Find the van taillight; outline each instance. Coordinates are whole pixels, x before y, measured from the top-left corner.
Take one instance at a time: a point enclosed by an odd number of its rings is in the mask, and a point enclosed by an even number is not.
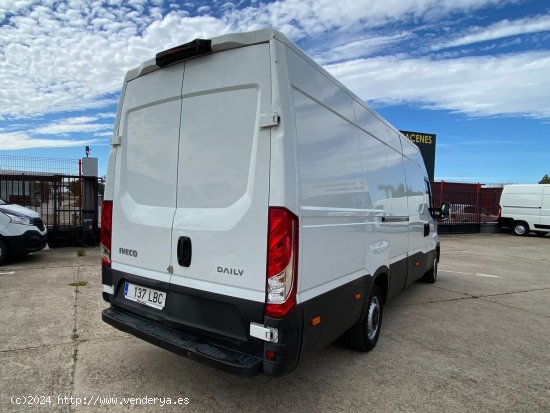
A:
[[[501,215],[502,211],[500,206],[499,205],[498,212],[498,219],[502,218],[501,217]]]
[[[111,259],[112,219],[112,212],[113,202],[110,200],[105,200],[102,202],[101,221],[100,244],[100,248],[102,263],[103,264],[109,267],[111,266]]]
[[[277,207],[269,207],[268,230],[266,309],[264,313],[268,316],[280,318],[287,314],[296,304],[297,265],[298,261],[298,218],[285,208]]]

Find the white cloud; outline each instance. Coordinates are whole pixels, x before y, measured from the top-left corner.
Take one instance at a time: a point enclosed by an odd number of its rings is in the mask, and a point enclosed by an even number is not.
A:
[[[328,0],[282,0],[234,11],[227,15],[230,21],[235,22],[235,26],[239,28],[254,28],[272,26],[281,29],[294,39],[321,34],[334,29],[344,32],[360,28],[367,28],[380,27],[390,23],[405,21],[434,20],[444,16],[458,12],[469,12],[489,6],[502,6],[508,3],[514,3],[520,0],[344,0],[340,1]]]
[[[189,12],[171,7],[158,7],[158,0],[152,6],[143,0],[98,2],[94,0],[35,2],[23,0],[0,0],[0,16],[7,19],[0,28],[0,120],[38,116],[46,113],[96,109],[117,103],[116,95],[120,89],[126,71],[153,57],[155,53],[198,37],[205,37],[269,26],[278,28],[295,40],[332,36],[333,31],[343,39],[346,35],[352,37],[351,45],[346,46],[343,41],[334,45],[331,51],[319,53],[319,57],[326,62],[365,56],[398,39],[390,35],[376,39],[358,41],[355,36],[365,30],[391,23],[435,19],[458,12],[468,12],[488,6],[498,6],[519,0],[345,0],[337,3],[332,0],[282,0],[270,3],[259,2],[243,9],[229,8],[219,17],[205,15],[190,17]],[[74,130],[75,126],[66,125],[66,131]]]
[[[463,46],[487,41],[500,39],[513,36],[548,31],[550,31],[550,15],[546,15],[520,19],[512,21],[506,20],[501,21],[484,28],[475,27],[469,30],[469,33],[456,39],[433,46],[434,50],[459,46]]]
[[[393,104],[418,102],[425,107],[455,111],[475,116],[518,115],[539,118],[550,117],[550,52],[531,52],[490,57],[468,57],[434,61],[426,58],[412,59],[401,59],[390,57],[380,57],[369,59],[363,59],[327,66],[328,70],[362,98],[367,100]]]
[[[408,32],[401,32],[395,34],[384,36],[375,36],[377,35],[366,36],[356,40],[349,41],[349,39],[341,40],[336,45],[332,46],[323,45],[323,50],[311,50],[310,52],[315,60],[321,64],[325,64],[345,60],[349,60],[367,56],[398,42],[402,41],[412,35]]]
[[[112,119],[113,115],[110,113],[99,113],[92,116],[84,116],[70,117],[53,121],[49,123],[34,127],[24,124],[11,124],[6,128],[0,128],[0,149],[5,150],[40,148],[65,147],[72,147],[93,144],[102,144],[105,140],[103,137],[112,135],[112,123],[98,123],[97,121],[105,119]],[[67,136],[74,133],[92,135],[94,139],[69,139]],[[40,137],[40,135],[56,135],[60,138],[49,139]]]
[[[94,123],[100,118],[97,116],[80,116],[56,121],[46,125],[41,126],[32,130],[31,133],[42,135],[46,134],[53,135],[58,135],[72,133],[88,133],[113,129],[113,125],[109,123]]]
[[[21,10],[29,8],[33,4],[38,2],[35,0],[0,0],[0,20],[4,19],[8,13],[16,13]]]
[[[104,119],[113,118],[113,120],[116,116],[116,112],[107,112],[103,113],[97,113],[93,115],[98,119]]]
[[[189,18],[185,12],[170,12],[160,20],[154,20],[151,16],[134,13],[129,8],[99,8],[87,14],[81,12],[87,8],[71,9],[69,5],[59,4],[57,8],[36,7],[25,15],[10,18],[10,24],[0,27],[0,119],[32,116],[47,113],[100,108],[118,102],[111,94],[119,91],[126,71],[150,58],[159,51],[199,36],[210,36],[227,31],[227,25],[217,19],[207,16]]]
[[[13,133],[0,133],[0,148],[3,150],[16,150],[38,148],[49,148],[72,147],[87,145],[94,143],[99,142],[97,139],[81,140],[57,139],[36,139],[31,137],[25,133],[21,132],[17,132]]]
[[[197,8],[197,12],[201,14],[207,14],[211,12],[211,7],[209,6],[201,6]]]

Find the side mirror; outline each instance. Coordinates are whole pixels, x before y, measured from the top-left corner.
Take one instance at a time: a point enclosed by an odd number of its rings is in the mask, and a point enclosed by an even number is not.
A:
[[[447,202],[443,202],[440,209],[440,217],[443,218],[448,217],[449,215],[450,208],[450,204]]]

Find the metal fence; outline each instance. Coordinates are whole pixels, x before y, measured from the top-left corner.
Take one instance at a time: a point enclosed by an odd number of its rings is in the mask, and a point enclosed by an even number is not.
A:
[[[12,174],[19,175],[23,174],[28,175],[63,175],[74,176],[79,175],[79,159],[57,158],[36,157],[11,155],[0,154],[0,175],[10,175]]]
[[[77,242],[95,245],[98,241],[98,225],[99,191],[102,184],[94,177],[37,174],[17,174],[12,170],[10,174],[0,174],[0,197],[8,202],[18,204],[38,212],[48,229],[48,242],[52,245],[62,245]]]
[[[450,203],[450,210],[449,217],[440,222],[440,232],[480,232],[482,224],[491,224],[496,223],[499,211],[499,202],[503,187],[491,187],[481,184],[453,183],[441,181],[431,183],[432,193],[434,204],[439,205],[444,202]]]

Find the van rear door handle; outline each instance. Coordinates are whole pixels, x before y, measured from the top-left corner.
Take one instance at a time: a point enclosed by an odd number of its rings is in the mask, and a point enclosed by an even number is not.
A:
[[[181,236],[178,241],[177,250],[177,257],[179,265],[185,267],[189,267],[191,263],[192,251],[192,244],[190,238],[186,236]]]

